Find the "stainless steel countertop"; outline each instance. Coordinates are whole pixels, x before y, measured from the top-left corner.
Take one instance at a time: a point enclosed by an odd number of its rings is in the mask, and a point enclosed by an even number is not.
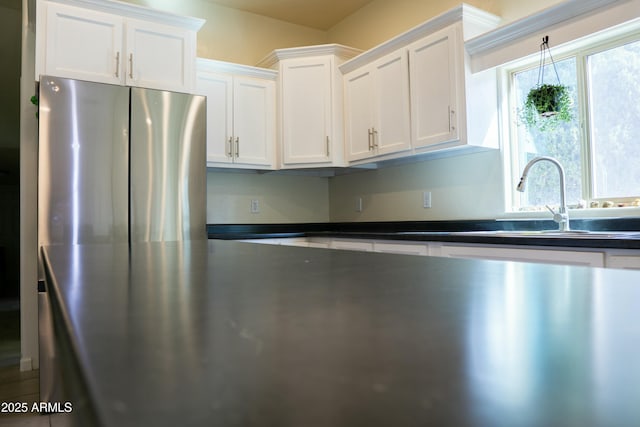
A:
[[[640,426],[640,321],[640,271],[505,262],[439,258],[264,245],[214,240],[208,242],[139,244],[133,247],[105,245],[45,248],[50,290],[59,321],[66,332],[100,424],[106,426],[428,426]]]

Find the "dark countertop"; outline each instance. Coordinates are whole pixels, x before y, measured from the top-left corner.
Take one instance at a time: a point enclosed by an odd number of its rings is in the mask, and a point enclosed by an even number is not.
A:
[[[550,220],[468,220],[434,221],[366,222],[270,224],[207,224],[207,230],[209,239],[234,240],[271,238],[316,237],[415,241],[431,241],[465,243],[564,247],[618,249],[640,249],[640,217],[618,218],[573,219],[570,226],[575,230],[587,230],[599,232],[638,232],[633,238],[602,236],[585,238],[561,236],[499,235],[464,235],[460,232],[497,231],[522,231],[553,230],[557,229],[557,224]]]
[[[77,362],[77,367],[100,425],[109,426],[422,426],[640,426],[640,321],[640,271],[522,263],[424,257],[279,246],[212,240],[207,242],[138,244],[129,253],[126,246],[105,245],[45,248],[50,290]]]

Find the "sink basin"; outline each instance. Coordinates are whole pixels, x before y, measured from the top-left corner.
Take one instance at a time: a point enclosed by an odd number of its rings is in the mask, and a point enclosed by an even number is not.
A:
[[[640,238],[640,232],[630,231],[599,231],[577,230],[570,230],[566,231],[554,230],[495,230],[493,231],[479,231],[457,232],[452,232],[451,235],[482,236],[524,237],[559,238],[580,238],[603,239],[630,238]]]

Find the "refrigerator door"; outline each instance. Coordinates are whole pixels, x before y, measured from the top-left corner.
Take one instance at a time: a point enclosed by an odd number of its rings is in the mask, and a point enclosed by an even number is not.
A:
[[[124,87],[92,83],[47,76],[43,76],[40,83],[39,106],[38,225],[39,245],[116,242],[128,242],[128,121],[129,89]]]
[[[131,88],[130,209],[130,237],[132,242],[151,241],[173,241],[206,239],[206,110],[206,97],[139,88]]]

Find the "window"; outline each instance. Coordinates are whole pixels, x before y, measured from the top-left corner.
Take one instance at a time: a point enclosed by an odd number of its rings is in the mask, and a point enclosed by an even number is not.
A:
[[[566,176],[567,204],[578,205],[581,201],[594,202],[612,201],[616,204],[628,204],[640,195],[640,76],[640,34],[633,39],[610,43],[605,47],[577,50],[554,61],[561,83],[569,87],[573,102],[573,121],[562,124],[553,130],[544,132],[528,129],[523,123],[513,127],[511,153],[513,188],[528,161],[537,156],[548,156],[556,158],[563,166]],[[514,210],[544,210],[546,205],[559,206],[559,175],[557,169],[547,161],[535,165],[528,176],[527,189],[524,193],[513,193]],[[538,80],[538,62],[534,61],[527,67],[510,71],[512,99],[516,106],[522,106],[530,89],[536,85]],[[544,71],[545,83],[556,84],[556,75],[550,62]],[[511,108],[512,122],[517,122],[518,108]]]
[[[587,70],[588,80],[590,136],[593,156],[593,198],[622,198],[640,195],[640,41],[637,41],[587,56]]]

